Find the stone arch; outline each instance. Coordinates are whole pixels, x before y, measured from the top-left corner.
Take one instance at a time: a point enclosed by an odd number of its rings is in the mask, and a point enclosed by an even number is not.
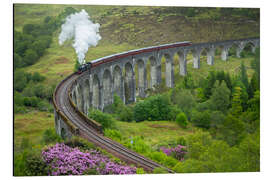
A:
[[[88,114],[88,110],[90,106],[90,86],[89,79],[85,79],[84,82],[83,89],[84,105],[84,111],[87,115]]]
[[[231,44],[221,44],[217,46],[215,51],[216,53],[220,53],[221,60],[226,61],[228,60],[229,53],[230,47],[231,49]]]
[[[105,107],[110,104],[112,103],[112,79],[111,72],[107,69],[106,69],[103,74],[103,79],[102,83],[103,89],[103,103],[104,107]]]
[[[158,84],[158,76],[157,78],[158,74],[157,65],[157,61],[155,57],[153,56],[152,55],[149,59],[150,63],[150,88],[152,88],[156,85]]]
[[[132,64],[129,62],[128,61],[125,65],[124,80],[125,97],[125,102],[127,103],[134,102],[135,100],[135,84],[133,68]]]
[[[92,106],[97,109],[100,107],[100,81],[97,75],[98,74],[94,74],[93,79],[93,93],[92,102]]]
[[[186,55],[185,51],[180,50],[180,51],[177,52],[177,54],[179,58],[179,73],[181,76],[185,76],[187,73],[187,66]]]
[[[165,58],[165,83],[167,87],[173,87],[174,85],[174,71],[173,56],[169,55],[171,54],[166,53],[163,55]]]
[[[84,104],[83,93],[81,84],[78,84],[78,89],[77,87],[78,92],[77,99],[77,105],[79,110],[83,112],[84,110]]]
[[[250,41],[246,42],[244,47],[243,50],[244,51],[248,53],[251,53],[249,52],[254,53],[255,53],[256,46],[255,46],[254,42]]]
[[[123,96],[122,76],[122,72],[121,68],[117,65],[114,67],[113,74],[113,93],[117,95],[124,101]]]
[[[213,46],[209,46],[211,47],[205,47],[203,48],[201,53],[203,61],[205,58],[207,63],[209,65],[214,65],[215,48],[214,46]]]
[[[137,82],[138,80],[137,86],[140,98],[141,97],[145,97],[145,91],[147,87],[147,77],[146,66],[143,60],[142,59],[138,59],[136,65],[137,63]]]
[[[62,139],[66,139],[67,137],[67,130],[66,132],[65,128],[62,127],[61,130],[60,137],[61,135]]]
[[[237,42],[233,42],[229,48],[228,55],[229,56],[237,56],[237,51],[239,48],[239,43]]]

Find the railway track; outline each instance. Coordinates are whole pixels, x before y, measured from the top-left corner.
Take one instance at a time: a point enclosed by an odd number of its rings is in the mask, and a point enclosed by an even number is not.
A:
[[[75,74],[72,74],[62,81],[58,86],[54,94],[54,99],[56,108],[77,128],[79,128],[78,135],[88,140],[98,146],[106,150],[122,160],[130,164],[134,164],[143,168],[150,173],[154,168],[161,167],[165,168],[168,172],[173,173],[173,171],[135,152],[128,149],[122,145],[104,136],[98,132],[85,121],[78,113],[71,104],[69,100],[69,90],[73,82],[79,75]]]

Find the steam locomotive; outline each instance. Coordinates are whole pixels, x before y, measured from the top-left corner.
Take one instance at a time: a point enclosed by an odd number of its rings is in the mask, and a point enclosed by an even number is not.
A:
[[[93,63],[89,62],[86,62],[88,63],[83,64],[80,66],[79,67],[77,73],[80,74],[83,72],[91,69],[91,64]]]
[[[142,53],[150,52],[155,51],[159,51],[159,50],[172,48],[186,46],[190,46],[193,44],[189,41],[185,41],[183,42],[179,42],[170,44],[166,44],[159,46],[154,46],[140,49],[128,51],[128,52],[121,53],[108,56],[98,59],[86,63],[81,65],[78,69],[77,73],[80,74],[84,72],[84,71],[91,70],[91,68],[95,67],[101,64],[110,62],[115,60],[118,59],[130,56],[133,56]]]

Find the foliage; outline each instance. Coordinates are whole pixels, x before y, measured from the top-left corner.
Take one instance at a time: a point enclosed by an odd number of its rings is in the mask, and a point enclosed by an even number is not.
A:
[[[103,128],[103,129],[110,128],[114,128],[115,126],[113,117],[110,114],[104,113],[102,111],[95,109],[89,109],[89,113],[88,116],[89,118],[94,120],[101,124]]]
[[[118,117],[119,120],[121,121],[130,122],[134,120],[133,109],[131,106],[124,106],[120,111]]]
[[[171,105],[168,97],[164,95],[155,95],[157,96],[152,96],[146,99],[135,104],[134,109],[134,119],[138,122],[146,120],[150,121],[169,120],[173,120],[172,118],[176,116],[172,113],[172,105]]]
[[[188,124],[188,121],[186,115],[183,113],[179,113],[176,117],[176,123],[180,126],[184,128],[186,128]]]
[[[223,136],[222,137],[228,144],[232,146],[240,143],[240,141],[244,138],[245,134],[245,126],[243,122],[237,117],[236,117],[229,113],[226,118],[224,122],[224,125],[221,131]]]
[[[209,129],[211,124],[210,119],[210,114],[209,110],[203,111],[204,112],[199,112],[195,110],[193,111],[192,112],[191,121],[195,126],[207,129]]]
[[[241,93],[242,89],[239,87],[235,87],[234,90],[232,101],[232,106],[231,111],[233,112],[231,112],[234,116],[239,117],[239,116],[242,112],[243,111],[241,99]]]
[[[209,132],[207,132],[199,131],[195,133],[191,135],[190,135],[186,138],[187,142],[187,149],[188,153],[187,154],[187,158],[198,159],[199,159],[200,156],[202,152],[204,152],[206,147],[212,144],[212,138]]]
[[[187,153],[186,148],[186,146],[178,145],[176,147],[168,148],[164,147],[160,147],[160,151],[161,149],[163,153],[164,152],[167,156],[172,156],[178,160],[183,161],[184,159],[185,154]]]
[[[42,138],[44,143],[46,144],[59,142],[61,141],[61,137],[57,134],[56,133],[55,129],[50,128],[46,130],[45,130],[43,134],[43,137]]]
[[[153,171],[154,174],[168,174],[169,173],[165,168],[159,167],[157,169],[156,167]]]
[[[73,72],[77,72],[80,66],[80,64],[78,60],[76,60],[74,66]]]
[[[187,74],[184,78],[183,83],[182,81],[182,86],[186,89],[194,89],[196,86],[194,81],[191,75]]]
[[[146,174],[146,173],[143,168],[136,168],[136,174]]]
[[[104,135],[107,137],[109,137],[114,140],[120,142],[121,142],[121,141],[123,138],[120,132],[116,130],[110,129],[105,129],[104,131]]]
[[[89,169],[94,169],[100,174],[136,174],[136,167],[130,167],[117,164],[113,162],[107,157],[102,154],[96,150],[90,150],[85,152],[81,152],[78,148],[72,148],[63,144],[57,144],[51,147],[45,148],[42,152],[42,157],[46,163],[50,168],[49,175],[80,175],[85,174],[86,171],[91,173],[92,175],[93,171],[89,171]]]
[[[23,92],[22,91],[26,86],[27,82],[27,78],[24,72],[20,70],[21,71],[15,71],[14,74],[14,89],[19,92]]]
[[[210,101],[211,105],[211,109],[214,110],[223,111],[221,112],[226,112],[230,105],[230,91],[227,86],[225,82],[223,80],[219,86],[216,82],[213,89],[212,90],[212,94],[209,101]]]
[[[191,114],[191,111],[193,107],[194,107],[196,102],[195,102],[194,98],[189,90],[184,89],[174,88],[171,93],[171,97],[170,95],[171,101],[172,103],[177,105],[177,107],[183,111],[188,118],[190,118]]]

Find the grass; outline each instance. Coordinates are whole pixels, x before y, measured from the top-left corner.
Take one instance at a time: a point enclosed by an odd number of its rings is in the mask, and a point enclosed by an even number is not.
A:
[[[26,114],[16,114],[14,120],[14,141],[15,149],[20,145],[23,138],[25,138],[29,139],[31,144],[38,144],[40,143],[42,139],[42,135],[45,130],[49,128],[54,128],[54,114],[52,113],[36,111],[33,111]]]
[[[197,129],[193,127],[189,127],[186,129],[184,129],[178,126],[175,122],[167,121],[146,121],[135,123],[137,122],[128,122],[116,121],[116,125],[118,129],[121,133],[124,138],[128,138],[136,136],[143,136],[146,144],[151,146],[151,147],[163,144],[167,144],[171,142],[176,140],[179,136],[185,136],[192,133]]]

